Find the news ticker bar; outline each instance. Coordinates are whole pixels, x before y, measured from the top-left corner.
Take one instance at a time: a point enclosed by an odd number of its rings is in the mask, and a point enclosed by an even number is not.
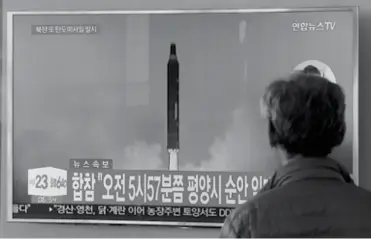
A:
[[[242,204],[250,199],[264,186],[268,179],[264,174],[257,172],[251,172],[247,173],[239,172],[205,172],[175,171],[131,170],[127,171],[119,170],[90,170],[78,169],[68,170],[49,167],[28,169],[28,195],[32,197],[31,203],[44,203],[48,204],[57,203],[70,203],[112,205],[122,204],[133,205],[153,205],[194,206],[231,207]]]
[[[176,206],[171,206],[123,205],[87,205],[65,204],[13,204],[13,218],[18,219],[67,219],[90,220],[106,220],[135,221],[159,221],[188,222],[211,223],[223,223],[225,219],[231,212],[235,208],[229,207],[198,207]]]

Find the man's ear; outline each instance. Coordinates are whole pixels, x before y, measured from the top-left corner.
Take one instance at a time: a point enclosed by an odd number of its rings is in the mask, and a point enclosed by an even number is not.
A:
[[[263,98],[260,98],[259,105],[260,103],[260,111],[261,115],[263,118],[267,119],[269,115],[268,110],[268,108]]]

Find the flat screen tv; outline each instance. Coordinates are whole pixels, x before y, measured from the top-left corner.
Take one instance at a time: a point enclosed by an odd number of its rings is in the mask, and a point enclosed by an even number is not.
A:
[[[2,160],[6,168],[7,182],[8,221],[19,222],[123,224],[219,227],[232,209],[253,197],[264,184],[279,162],[277,151],[269,147],[267,125],[259,113],[259,100],[268,84],[278,77],[311,65],[330,80],[342,86],[346,95],[346,111],[347,131],[343,144],[330,155],[347,167],[358,183],[358,8],[304,8],[300,9],[258,9],[138,11],[8,12],[7,19],[6,63],[3,85]]]

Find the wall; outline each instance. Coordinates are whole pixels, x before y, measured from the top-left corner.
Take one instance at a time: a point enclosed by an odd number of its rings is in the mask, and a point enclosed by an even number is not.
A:
[[[371,59],[371,48],[367,45],[371,40],[371,2],[368,0],[354,0],[350,1],[340,0],[334,0],[330,1],[318,0],[307,1],[301,0],[256,0],[252,1],[240,0],[200,0],[178,1],[164,0],[154,1],[134,0],[130,1],[118,0],[76,0],[72,1],[62,0],[55,1],[43,0],[3,0],[3,12],[21,10],[102,10],[151,9],[222,8],[274,8],[293,7],[316,6],[346,6],[357,5],[361,6],[360,17],[360,121],[360,185],[371,190],[371,175],[367,174],[367,169],[371,169],[371,161],[366,159],[371,158],[371,150],[366,144],[371,137],[371,126],[368,128],[366,122],[371,121],[371,113],[367,113],[367,102],[371,101],[371,95],[367,93],[367,88],[371,89],[371,84],[366,77],[371,74],[371,70],[369,70],[368,63]],[[12,223],[6,223],[6,203],[5,187],[7,182],[5,180],[5,170],[2,166],[1,177],[1,199],[0,236],[5,237],[218,237],[218,229],[188,229],[153,227],[115,226],[69,225],[59,225],[53,224],[49,225]],[[3,26],[6,26],[5,15]]]

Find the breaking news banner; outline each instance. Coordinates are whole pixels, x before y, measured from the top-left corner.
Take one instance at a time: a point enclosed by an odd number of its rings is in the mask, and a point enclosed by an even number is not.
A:
[[[236,206],[242,204],[254,196],[263,186],[267,181],[267,177],[257,173],[219,172],[160,171],[152,170],[117,170],[110,168],[112,161],[108,160],[71,160],[71,168],[67,170],[50,167],[37,168],[28,170],[28,195],[32,197],[31,203],[13,205],[13,218],[34,219],[79,219],[102,220],[141,221],[158,221],[212,223],[222,223]],[[105,167],[98,167],[98,165],[105,165]],[[88,165],[95,165],[95,167],[88,167]]]

